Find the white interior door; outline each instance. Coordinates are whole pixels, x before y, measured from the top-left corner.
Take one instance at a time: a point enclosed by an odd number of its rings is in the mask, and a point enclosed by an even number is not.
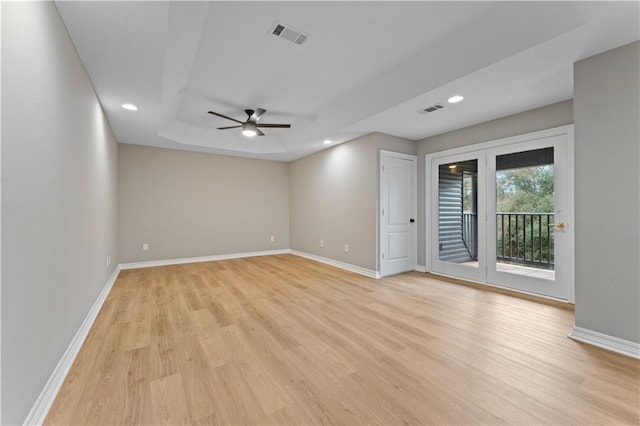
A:
[[[380,228],[380,275],[384,276],[414,270],[416,262],[417,241],[416,222],[416,166],[417,160],[416,156],[385,151],[381,151],[380,158],[380,214],[379,218]]]

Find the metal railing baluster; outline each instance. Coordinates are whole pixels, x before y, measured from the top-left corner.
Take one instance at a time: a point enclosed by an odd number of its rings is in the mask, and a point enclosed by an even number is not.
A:
[[[552,270],[554,265],[553,252],[553,233],[551,229],[554,222],[554,213],[531,213],[497,212],[496,217],[496,231],[497,245],[496,256],[497,260],[515,264],[528,265]],[[472,225],[467,225],[466,219],[464,224],[471,230]],[[537,255],[535,249],[539,249]]]

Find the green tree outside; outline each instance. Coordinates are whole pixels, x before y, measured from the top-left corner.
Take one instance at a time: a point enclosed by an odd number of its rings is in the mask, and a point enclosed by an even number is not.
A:
[[[497,212],[538,213],[554,213],[554,180],[553,165],[538,166],[507,170],[496,172],[496,188]]]

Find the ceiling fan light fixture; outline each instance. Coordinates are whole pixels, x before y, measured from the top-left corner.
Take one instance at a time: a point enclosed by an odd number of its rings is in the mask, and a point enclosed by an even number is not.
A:
[[[251,122],[247,122],[242,125],[242,134],[247,137],[253,137],[257,135],[257,128],[256,124]]]

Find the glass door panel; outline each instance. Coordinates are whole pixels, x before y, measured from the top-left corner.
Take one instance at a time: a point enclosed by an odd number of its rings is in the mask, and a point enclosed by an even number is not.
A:
[[[477,268],[477,218],[475,206],[477,205],[477,173],[478,163],[475,159],[462,162],[443,164],[439,165],[438,219],[438,229],[439,243],[438,252],[439,260],[461,264]]]
[[[434,271],[474,280],[482,280],[485,275],[483,246],[479,245],[480,235],[484,229],[484,222],[479,221],[479,212],[484,202],[484,191],[478,185],[478,179],[484,179],[484,157],[482,153],[473,153],[462,156],[452,156],[434,159],[431,166],[432,170],[433,215],[435,219],[432,224],[432,254]]]
[[[554,147],[548,147],[539,149],[499,155],[495,158],[496,164],[495,180],[496,192],[495,206],[496,210],[496,267],[499,271],[523,275],[530,275],[545,279],[554,280],[554,214],[555,210],[554,197]]]

